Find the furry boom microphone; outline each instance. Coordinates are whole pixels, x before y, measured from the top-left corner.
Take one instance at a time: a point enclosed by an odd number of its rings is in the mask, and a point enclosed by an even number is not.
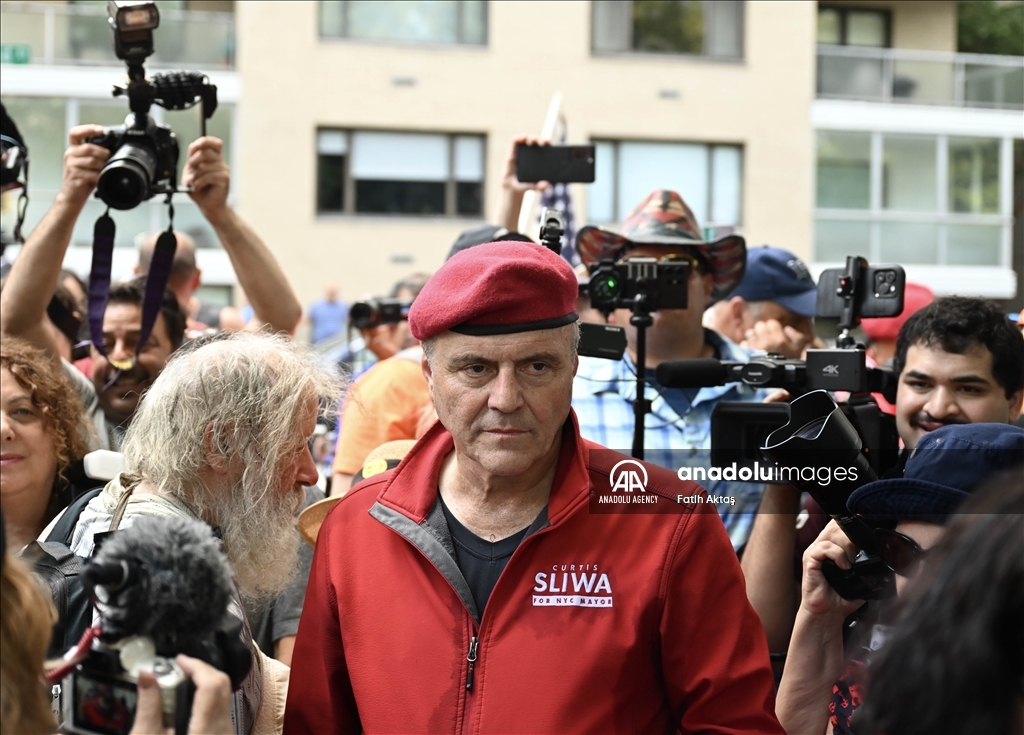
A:
[[[131,636],[144,636],[152,639],[158,655],[168,657],[183,653],[205,661],[228,673],[236,686],[244,679],[251,664],[251,654],[240,638],[241,620],[228,610],[232,599],[232,573],[226,558],[210,528],[201,522],[178,518],[139,516],[130,527],[116,531],[106,538],[85,571],[85,583],[93,588],[95,606],[102,620],[102,638],[110,643]]]

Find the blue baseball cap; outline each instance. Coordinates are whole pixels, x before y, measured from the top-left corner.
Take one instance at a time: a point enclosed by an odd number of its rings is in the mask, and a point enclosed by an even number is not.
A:
[[[972,493],[976,488],[998,472],[1016,467],[1024,468],[1024,430],[1009,424],[977,423],[947,425],[926,434],[919,442],[906,462],[903,477],[884,479],[866,484],[852,493],[847,504],[849,511],[873,520],[917,520],[943,524]]]
[[[785,250],[764,245],[759,247],[748,248],[745,274],[739,286],[729,296],[741,296],[747,301],[772,301],[801,316],[813,317],[816,311],[817,293],[816,284],[804,262],[797,256]]]

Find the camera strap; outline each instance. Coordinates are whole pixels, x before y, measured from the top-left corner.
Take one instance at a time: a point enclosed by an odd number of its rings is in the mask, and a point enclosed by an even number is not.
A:
[[[103,321],[109,298],[113,253],[116,227],[108,208],[95,224],[89,287],[89,310],[88,319],[92,343],[100,354],[106,356],[103,340]],[[160,311],[170,274],[177,243],[173,228],[174,208],[168,193],[169,224],[168,229],[159,235],[146,278],[142,309],[142,321],[136,348],[136,357],[147,343]],[[111,379],[111,383],[116,380],[120,372],[132,369],[135,363],[135,356],[130,360],[108,360],[117,371]]]

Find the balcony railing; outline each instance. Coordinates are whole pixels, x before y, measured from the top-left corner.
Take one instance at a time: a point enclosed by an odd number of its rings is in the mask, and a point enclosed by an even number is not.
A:
[[[78,65],[119,65],[123,63],[114,56],[112,32],[107,21],[108,14],[104,5],[91,5],[9,2],[0,2],[0,41],[3,47],[3,63]],[[235,62],[235,21],[233,13],[184,11],[160,8],[160,26],[154,33],[155,53],[146,61],[149,67],[199,67],[205,69],[233,69]]]
[[[1024,57],[970,54],[954,54],[938,52],[819,45],[817,49],[817,96],[821,98],[866,100],[891,103],[901,103],[1016,110],[1024,109]]]

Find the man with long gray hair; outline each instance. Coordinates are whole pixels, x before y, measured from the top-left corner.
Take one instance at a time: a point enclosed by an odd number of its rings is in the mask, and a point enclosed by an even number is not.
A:
[[[320,405],[336,405],[342,382],[303,348],[284,337],[237,332],[198,340],[176,352],[146,395],[127,434],[124,447],[124,470],[83,511],[72,540],[72,551],[86,558],[94,551],[94,534],[129,525],[140,515],[178,516],[202,520],[218,531],[233,568],[240,597],[265,598],[282,592],[291,581],[300,542],[294,526],[294,515],[305,498],[304,487],[317,481],[317,471],[309,449]],[[234,704],[236,732],[280,730],[279,713],[286,671],[261,655],[249,640],[255,663]]]

